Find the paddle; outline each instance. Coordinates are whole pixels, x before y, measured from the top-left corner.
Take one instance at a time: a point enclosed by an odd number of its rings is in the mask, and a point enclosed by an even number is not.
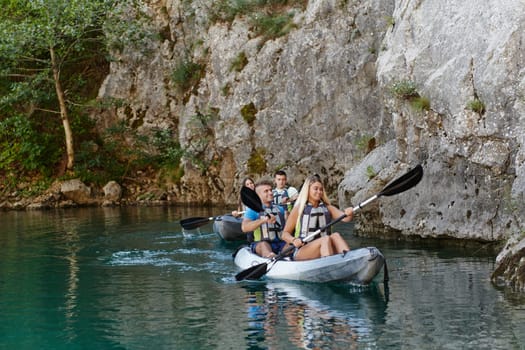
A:
[[[204,225],[210,221],[220,220],[222,216],[218,216],[214,217],[193,217],[181,220],[180,225],[185,229],[190,230],[195,229],[199,227]],[[244,212],[244,211],[239,212],[239,214],[245,213]]]
[[[262,202],[256,191],[248,187],[244,186],[241,189],[241,199],[242,203],[251,209],[257,212],[262,212],[264,211]]]
[[[423,169],[421,165],[418,165],[404,175],[392,182],[375,195],[353,207],[355,213],[374,200],[382,196],[390,196],[401,193],[417,185],[420,181],[423,175]],[[295,247],[291,245],[269,261],[253,266],[238,273],[235,277],[238,282],[245,279],[259,279],[268,272],[275,263],[288,255]],[[309,242],[317,235],[330,226],[342,220],[347,215],[342,215],[314,232],[303,239],[303,242]],[[249,207],[250,201],[245,202],[241,192],[241,198],[245,204]]]

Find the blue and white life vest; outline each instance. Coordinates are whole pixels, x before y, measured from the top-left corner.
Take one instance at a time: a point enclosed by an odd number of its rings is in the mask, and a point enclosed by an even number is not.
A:
[[[305,207],[295,231],[295,237],[305,238],[322,227],[323,227],[332,220],[331,215],[327,207],[321,202],[318,207],[313,207],[309,202]],[[320,236],[330,235],[331,231],[330,226],[323,231],[321,231]]]
[[[282,232],[283,227],[284,229],[285,220],[284,216],[279,207],[273,205],[270,207],[264,208],[264,212],[260,214],[260,218],[264,217],[268,214],[273,214],[276,218],[276,223],[273,224],[269,223],[265,223],[258,227],[253,233],[253,238],[255,242],[265,240],[272,241],[281,238]]]
[[[288,192],[287,189],[283,189],[279,190],[278,189],[274,189],[272,190],[273,196],[273,203],[277,205],[282,205],[283,198],[285,197],[289,198]]]

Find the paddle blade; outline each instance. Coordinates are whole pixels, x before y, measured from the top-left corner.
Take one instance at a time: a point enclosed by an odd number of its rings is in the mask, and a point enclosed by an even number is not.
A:
[[[193,217],[191,218],[184,219],[180,221],[180,225],[185,229],[190,230],[195,229],[199,227],[204,225],[215,218],[211,217]]]
[[[260,278],[264,275],[265,275],[267,271],[267,267],[268,263],[260,263],[262,264],[255,265],[238,273],[235,277],[237,281],[239,281],[247,279],[256,280]]]
[[[417,185],[420,181],[423,175],[423,169],[420,163],[404,175],[397,179],[392,182],[383,189],[377,196],[391,196],[405,191]]]
[[[260,198],[255,191],[248,187],[244,186],[241,189],[241,199],[242,203],[251,209],[257,212],[262,212],[264,211],[261,199]]]

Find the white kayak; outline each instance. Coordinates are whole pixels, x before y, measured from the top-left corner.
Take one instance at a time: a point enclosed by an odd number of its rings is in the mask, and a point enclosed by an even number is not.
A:
[[[377,248],[373,247],[361,248],[352,250],[344,254],[339,254],[310,260],[300,261],[293,261],[288,258],[274,261],[270,259],[264,258],[252,253],[249,247],[242,247],[235,255],[234,262],[241,270],[245,270],[251,267],[265,263],[267,264],[265,278],[275,279],[316,282],[349,281],[358,284],[366,285],[370,283],[382,269],[385,263],[385,259],[381,252]]]

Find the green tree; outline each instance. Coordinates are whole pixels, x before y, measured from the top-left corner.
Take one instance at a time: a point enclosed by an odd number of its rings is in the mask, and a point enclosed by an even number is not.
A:
[[[103,23],[115,0],[0,0],[0,69],[0,119],[13,115],[24,115],[28,117],[37,112],[47,115],[59,115],[64,133],[67,158],[67,170],[73,170],[75,158],[73,135],[69,111],[73,102],[64,86],[64,79],[71,79],[71,73],[76,71],[67,67],[78,65],[89,55],[100,55],[100,52],[94,52],[93,48],[105,48],[100,43],[104,42]],[[82,81],[82,77],[77,77],[78,81]],[[68,73],[66,78],[64,72]]]

